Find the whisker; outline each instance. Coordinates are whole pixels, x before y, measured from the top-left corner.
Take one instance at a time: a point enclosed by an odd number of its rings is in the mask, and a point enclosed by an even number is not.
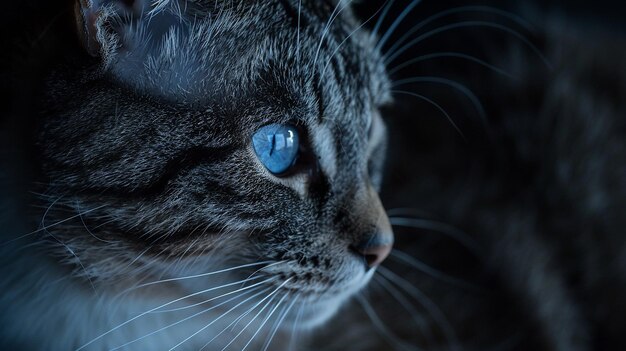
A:
[[[254,298],[270,290],[272,288],[268,288],[242,301],[236,305],[213,320],[202,328],[180,342],[167,351],[171,351],[175,349],[198,334],[205,330],[210,326],[240,306]],[[204,346],[200,349],[200,350],[204,349]]]
[[[342,45],[357,32],[360,30],[380,12],[383,9],[384,3],[383,6],[379,7],[377,11],[371,16],[366,20],[363,22],[355,29],[344,39],[339,44],[332,53],[326,63],[321,72],[320,77],[322,77],[323,79],[325,73],[333,58],[338,52]],[[319,84],[322,84],[322,80],[321,78]]]
[[[378,33],[378,31],[383,22],[392,6],[394,4],[395,0],[386,0],[385,3],[386,5],[383,11],[377,21],[374,27],[370,33],[370,40],[372,40]]]
[[[476,257],[483,258],[483,250],[476,241],[467,234],[448,224],[432,220],[415,218],[399,217],[391,215],[389,217],[392,226],[397,226],[428,230],[437,232],[448,236],[456,240],[473,253]]]
[[[421,314],[411,302],[407,300],[405,296],[396,288],[388,282],[380,277],[375,275],[373,280],[384,288],[383,289],[389,293],[395,300],[399,302],[402,307],[409,313],[411,317],[422,332],[422,335],[427,339],[428,343],[432,343],[432,331],[428,325],[423,318],[420,318]]]
[[[396,66],[388,72],[389,75],[393,75],[402,69],[413,64],[424,61],[432,59],[441,58],[458,58],[467,60],[476,63],[485,67],[499,74],[511,79],[516,80],[520,79],[504,70],[476,57],[467,54],[455,52],[439,52],[420,56],[414,58],[406,61]]]
[[[230,328],[232,326],[236,325],[240,320],[246,316],[264,302],[271,297],[271,302],[275,295],[283,286],[289,282],[293,278],[290,278],[285,281],[268,295],[259,301],[252,307],[232,322],[205,344],[200,350],[202,350],[205,348],[220,335]],[[241,333],[241,331],[238,335],[229,342],[223,350],[231,344]],[[269,301],[262,309],[259,314],[269,305]],[[208,327],[208,325],[196,333],[200,332]],[[257,317],[255,316],[250,322],[254,321]],[[243,331],[247,327],[250,323],[242,330]],[[172,349],[168,350],[171,351]]]
[[[273,263],[273,261],[260,261],[262,262],[251,263],[229,268],[211,272],[175,278],[164,279],[152,282],[145,283],[132,288],[126,290],[120,293],[119,295],[125,294],[131,291],[145,287],[169,282],[186,280],[198,278],[203,277],[229,272],[234,270],[252,267],[265,264]]]
[[[348,3],[344,6],[340,8],[340,6],[344,0],[339,0],[328,20],[322,33],[316,53],[314,59],[313,63],[313,67],[315,67],[325,38],[330,28],[334,21],[344,9],[348,7],[353,0],[348,0]]]
[[[388,329],[382,321],[368,301],[360,293],[356,297],[358,301],[376,328],[394,347],[399,348],[405,350],[420,350],[419,348],[410,346],[401,340]]]
[[[475,11],[480,12],[493,13],[510,19],[532,33],[535,29],[526,21],[519,16],[513,13],[499,9],[487,6],[463,6],[446,10],[433,15],[421,21],[411,28],[388,49],[389,54],[393,53],[403,42],[420,29],[424,27],[428,24],[436,20],[452,14]]]
[[[22,235],[7,241],[3,242],[0,246],[4,246],[5,245],[24,238],[31,235],[44,231],[77,218],[81,216],[98,210],[106,206],[105,204],[100,206],[96,207],[78,214],[59,221],[52,224],[47,225],[29,233]]]
[[[300,62],[300,36],[301,16],[301,10],[302,0],[299,0],[298,3],[297,25],[297,29],[296,54],[296,58],[298,62],[298,65],[300,65],[299,60]]]
[[[248,326],[252,324],[261,314],[272,302],[277,295],[273,295],[263,306],[241,330],[233,337],[232,337],[230,342],[220,350],[223,351],[229,346],[246,330]],[[232,326],[231,332],[239,322],[248,315],[255,309],[260,305],[258,304],[251,308],[239,317],[217,335],[218,336]]]
[[[261,303],[268,297],[272,295],[275,295],[270,298],[266,304],[266,305],[272,302],[277,295],[276,294],[277,291],[274,291],[268,296],[264,299],[258,302],[260,303],[254,306],[256,307],[251,308],[250,310],[236,318],[231,325],[232,326],[231,331],[235,328],[240,321],[244,318]],[[225,328],[228,329],[228,328],[229,327]]]
[[[283,264],[288,262],[290,261],[278,261],[267,265],[263,267],[258,269],[248,276],[248,278],[250,278],[254,276],[256,274],[276,265]]]
[[[417,76],[399,80],[393,83],[391,87],[394,87],[405,84],[418,83],[431,83],[442,84],[450,87],[459,91],[467,97],[474,106],[477,111],[482,122],[488,131],[488,122],[484,108],[482,104],[474,93],[468,88],[462,84],[452,80],[445,78],[441,77],[427,76]]]
[[[188,265],[186,264],[185,263],[184,267],[180,267],[183,262],[185,255],[186,255],[193,249],[195,249],[197,242],[202,239],[202,236],[197,236],[187,247],[178,257],[175,262],[171,264],[172,270],[172,271],[185,272]],[[201,226],[202,225],[199,225],[190,232],[189,235],[192,235],[195,230]]]
[[[445,110],[441,106],[431,99],[422,95],[413,92],[398,90],[392,90],[392,93],[404,94],[418,98],[425,101],[433,106],[441,112],[465,141],[467,140],[464,134],[457,125],[454,121]]]
[[[182,307],[170,309],[154,311],[152,314],[165,313],[173,312],[188,309],[202,305],[225,296],[242,291],[250,289],[268,282],[273,280],[276,278],[268,278],[268,279],[258,282],[246,287],[242,287],[230,292],[221,295],[217,297],[215,297],[196,303]],[[240,281],[232,283],[225,284],[215,288],[218,289],[240,284]],[[258,279],[261,277],[256,277],[254,278],[246,278],[242,284],[244,284],[249,281]]]
[[[116,330],[146,315],[158,310],[162,308],[173,304],[177,302],[215,290],[222,288],[224,286],[220,286],[207,289],[194,293],[181,297],[141,313],[138,315],[132,318],[101,334],[85,344],[84,344],[74,351],[82,350],[94,342],[98,340]],[[239,280],[237,284],[241,283]]]
[[[95,235],[88,227],[80,210],[80,202],[76,200],[75,204],[76,210],[79,214],[79,218],[85,229],[90,235],[99,241],[110,244],[115,244],[116,242],[105,240]]]
[[[67,13],[67,9],[65,9],[55,15],[37,37],[31,42],[30,43],[31,47],[35,48],[38,43],[43,39],[44,39],[46,35],[60,18],[65,14]]]
[[[105,221],[94,226],[93,228],[97,230],[115,221],[114,219],[110,219],[110,220]]]
[[[139,260],[140,260],[143,255],[147,253],[150,249],[150,247],[147,247],[147,248],[143,250],[132,260],[128,263],[127,268],[130,267],[134,264]]]
[[[280,325],[286,317],[291,309],[295,304],[298,299],[300,298],[301,294],[298,294],[294,299],[289,306],[286,307],[281,313],[275,324],[272,328],[272,331],[268,338],[264,344],[262,351],[267,351],[275,335],[279,329]]]
[[[289,295],[287,292],[281,299],[280,299],[273,309],[269,312],[267,316],[258,328],[257,330],[248,341],[240,351],[244,351],[250,344],[255,338],[265,325],[271,317],[283,302]],[[242,330],[242,333],[247,327]],[[249,324],[252,323],[253,319]]]
[[[163,246],[163,248],[153,257],[161,257],[167,250],[168,252],[168,248],[167,246]],[[157,281],[158,281],[162,280],[167,271],[165,270],[161,270],[160,274],[158,276]],[[137,288],[137,284],[132,287],[128,289],[127,290],[127,291],[131,291]],[[147,279],[152,278],[146,274],[145,279]],[[117,295],[118,296],[125,293],[124,290],[123,292]],[[139,280],[137,283],[140,284]],[[140,280],[143,281],[143,280],[144,279]]]
[[[63,196],[60,196],[58,199],[54,200],[51,204],[45,211],[40,222],[40,226],[45,229],[43,229],[44,233],[48,235],[65,248],[76,260],[76,261],[83,271],[88,281],[94,292],[97,294],[97,291],[90,276],[85,267],[78,256],[74,251],[74,250],[50,232],[49,233],[48,228],[45,224],[45,220],[51,209]]]
[[[416,287],[411,284],[406,280],[384,267],[380,266],[378,270],[382,277],[392,283],[394,283],[421,304],[437,323],[448,340],[449,346],[451,350],[458,350],[458,341],[452,325],[435,303]]]
[[[453,277],[427,265],[421,261],[401,251],[394,249],[391,253],[390,257],[395,260],[406,264],[417,269],[434,278],[452,285],[474,292],[484,292],[484,289],[458,278]]]
[[[543,62],[548,68],[552,70],[552,65],[542,52],[527,38],[519,32],[500,24],[483,21],[465,21],[442,26],[437,28],[423,34],[405,44],[392,53],[385,60],[385,64],[388,64],[392,62],[407,50],[423,40],[444,32],[462,28],[483,27],[495,29],[505,32],[517,38],[529,47]]]
[[[377,51],[381,50],[383,46],[399,25],[404,19],[422,0],[413,0],[400,14],[394,21],[391,26],[387,29],[386,33],[380,39],[376,46]]]
[[[295,342],[296,338],[295,337],[297,333],[297,327],[298,325],[301,321],[302,314],[305,306],[305,304],[301,304],[297,314],[293,325],[292,326],[291,334],[289,338],[289,343],[288,350],[294,350],[295,346]]]
[[[222,306],[232,301],[240,298],[245,296],[258,290],[258,288],[254,288],[244,292],[240,294],[202,311],[196,313],[192,315],[154,331],[135,339],[109,350],[114,351],[125,347],[131,344],[144,339],[162,331],[196,317],[200,315]],[[264,289],[252,297],[257,296],[269,290],[269,288]],[[218,297],[219,298],[226,296],[228,294],[225,294]]]

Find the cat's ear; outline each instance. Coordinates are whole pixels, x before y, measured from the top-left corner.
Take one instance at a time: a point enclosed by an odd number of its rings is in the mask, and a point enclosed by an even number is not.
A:
[[[75,7],[75,18],[80,39],[87,52],[93,56],[101,56],[106,59],[109,56],[122,44],[121,41],[125,34],[124,32],[135,23],[145,19],[150,7],[150,0],[76,0]]]

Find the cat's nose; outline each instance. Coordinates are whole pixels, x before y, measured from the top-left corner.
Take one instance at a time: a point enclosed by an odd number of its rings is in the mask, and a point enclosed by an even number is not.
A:
[[[384,242],[380,240],[370,238],[367,240],[355,245],[351,246],[352,251],[359,255],[364,259],[366,264],[369,269],[373,268],[381,264],[390,253],[392,249],[392,242],[388,241]]]
[[[358,237],[353,237],[349,249],[356,255],[363,259],[368,269],[371,269],[381,264],[390,254],[394,240],[393,231],[387,215],[383,207],[379,197],[374,188],[369,183],[364,192],[359,195],[362,197],[361,206],[357,205],[354,212],[359,214],[359,222],[368,225],[361,227],[361,233]]]

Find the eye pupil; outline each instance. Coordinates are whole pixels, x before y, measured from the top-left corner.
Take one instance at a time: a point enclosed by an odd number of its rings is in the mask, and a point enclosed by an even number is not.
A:
[[[297,157],[299,148],[299,137],[296,129],[290,125],[272,124],[260,128],[254,135],[252,140],[254,151],[261,162],[268,170],[274,174],[280,174],[286,172],[294,163]]]

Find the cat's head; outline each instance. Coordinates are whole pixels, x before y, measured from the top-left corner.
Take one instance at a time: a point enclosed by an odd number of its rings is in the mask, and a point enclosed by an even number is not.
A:
[[[50,79],[49,107],[39,141],[44,158],[43,171],[50,181],[48,209],[43,225],[72,218],[49,229],[52,245],[71,262],[81,261],[75,273],[84,275],[96,283],[121,290],[161,278],[169,281],[136,289],[136,293],[150,294],[158,286],[159,294],[189,294],[252,277],[247,286],[266,280],[255,288],[279,292],[307,307],[301,317],[313,325],[327,319],[345,299],[363,287],[392,246],[393,234],[377,193],[380,186],[385,146],[385,128],[378,108],[389,100],[388,81],[374,37],[360,27],[346,1],[291,0],[207,1],[80,0],[76,8],[77,28],[90,59],[75,59]],[[206,273],[242,266],[223,273]],[[222,293],[242,286],[229,286]]]

